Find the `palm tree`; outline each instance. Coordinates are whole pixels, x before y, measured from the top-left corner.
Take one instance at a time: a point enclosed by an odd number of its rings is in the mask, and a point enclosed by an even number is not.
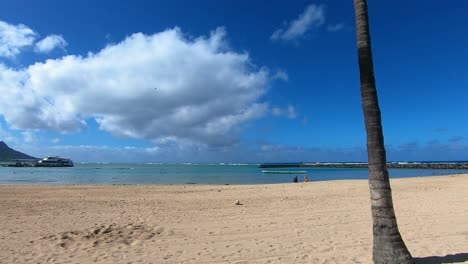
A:
[[[393,207],[392,197],[387,167],[386,156],[383,133],[381,122],[381,114],[379,106],[374,74],[368,15],[367,0],[354,0],[354,4],[356,17],[357,42],[360,73],[362,102],[365,120],[367,135],[367,144],[369,171],[369,182],[371,201],[371,206],[373,225],[373,260],[375,264],[386,263],[414,263],[413,259],[406,246],[399,232],[396,218]]]

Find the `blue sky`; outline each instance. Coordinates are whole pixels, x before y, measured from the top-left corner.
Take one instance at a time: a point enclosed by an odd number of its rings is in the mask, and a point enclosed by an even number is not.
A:
[[[361,107],[354,20],[353,1],[207,1],[2,1],[0,13],[0,138],[11,146],[36,156],[59,155],[70,157],[77,161],[144,162],[265,162],[288,161],[366,161],[364,121]],[[467,1],[370,1],[369,8],[376,78],[389,160],[467,160],[468,148],[467,102],[468,68]]]

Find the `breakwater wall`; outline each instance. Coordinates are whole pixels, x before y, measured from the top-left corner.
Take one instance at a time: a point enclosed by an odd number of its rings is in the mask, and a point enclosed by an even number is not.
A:
[[[283,163],[268,163],[266,164],[262,164],[258,167],[263,168],[368,168],[368,163]],[[387,163],[387,168],[408,169],[468,169],[468,163]]]

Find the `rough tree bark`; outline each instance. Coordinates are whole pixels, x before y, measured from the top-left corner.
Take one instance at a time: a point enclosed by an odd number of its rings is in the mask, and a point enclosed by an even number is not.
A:
[[[383,132],[381,122],[381,114],[379,106],[374,74],[370,35],[367,2],[367,0],[354,0],[356,19],[357,42],[361,85],[361,94],[367,134],[367,145],[369,169],[369,182],[371,201],[371,206],[373,225],[373,260],[375,264],[388,263],[402,264],[409,263],[414,263],[412,257],[403,241],[398,229],[396,217],[394,212],[385,151]]]

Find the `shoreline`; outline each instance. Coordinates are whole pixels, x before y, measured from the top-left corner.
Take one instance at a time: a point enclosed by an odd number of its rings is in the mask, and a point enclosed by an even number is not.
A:
[[[252,186],[285,185],[303,183],[300,179],[298,183],[291,182],[269,183],[215,183],[211,184],[207,183],[198,183],[194,182],[180,183],[142,183],[144,184],[136,183],[101,183],[91,184],[87,183],[81,184],[66,184],[56,183],[58,184],[50,183],[26,183],[22,184],[20,183],[16,184],[10,183],[0,183],[0,187],[5,186],[50,186],[59,187],[80,186],[84,187],[101,186]],[[463,172],[455,173],[451,173],[444,174],[436,174],[419,176],[415,176],[393,177],[390,174],[390,181],[402,179],[426,178],[441,177],[450,177],[455,176],[464,175],[468,176],[468,173]],[[314,180],[313,177],[309,177],[309,182],[315,183],[324,182],[351,181],[368,181],[368,178],[362,179],[340,179],[318,180]]]
[[[148,262],[155,263],[371,263],[372,232],[368,180],[333,180],[303,183],[230,185],[0,185],[0,204],[2,227],[0,231],[0,258],[7,263],[85,263],[89,262],[106,263]],[[395,208],[401,233],[410,251],[419,263],[448,263],[455,258],[454,263],[468,262],[468,231],[465,226],[468,215],[468,174],[391,179]],[[437,262],[433,262],[435,257],[440,257]],[[239,199],[239,206],[233,203]]]

